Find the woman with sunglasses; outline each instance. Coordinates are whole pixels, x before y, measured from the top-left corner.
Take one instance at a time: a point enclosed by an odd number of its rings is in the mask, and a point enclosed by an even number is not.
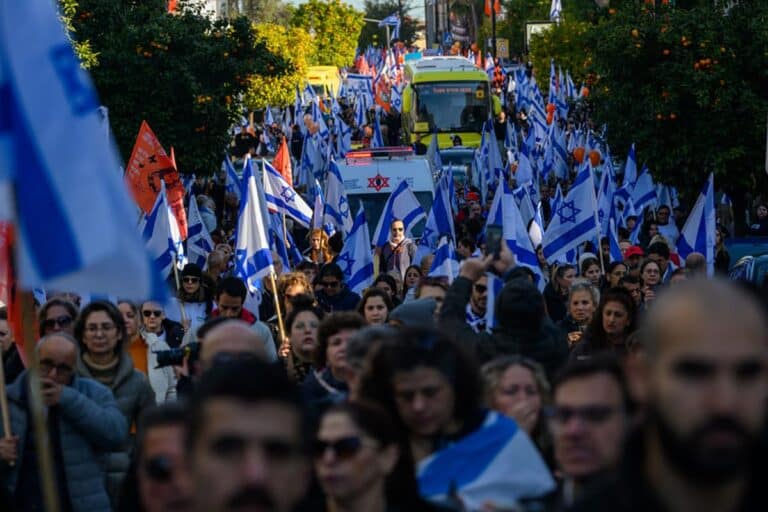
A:
[[[194,333],[206,320],[210,315],[213,308],[213,291],[203,279],[202,269],[194,263],[189,263],[184,266],[180,276],[180,287],[177,292],[176,298],[165,308],[168,319],[182,324],[187,332],[191,329]]]
[[[313,446],[314,468],[321,487],[325,494],[327,511],[342,512],[430,511],[435,510],[419,496],[413,464],[402,430],[398,428],[388,413],[380,407],[369,403],[357,402],[336,405],[327,410],[321,419]]]
[[[70,302],[61,298],[50,298],[40,309],[38,314],[39,324],[39,336],[41,337],[54,332],[65,332],[72,335],[74,331],[74,322],[77,317],[77,308]]]
[[[74,326],[74,335],[80,348],[76,365],[79,376],[96,380],[110,389],[132,432],[135,432],[135,425],[139,416],[145,408],[155,405],[155,395],[145,375],[135,369],[131,357],[124,349],[128,339],[126,327],[119,309],[107,301],[95,301],[88,304],[82,311]],[[118,499],[120,488],[129,468],[133,443],[131,435],[122,450],[110,453],[106,459],[107,491],[114,506]]]

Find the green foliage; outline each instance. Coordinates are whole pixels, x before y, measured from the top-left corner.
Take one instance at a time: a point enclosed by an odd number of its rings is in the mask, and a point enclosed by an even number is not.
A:
[[[308,57],[308,64],[313,65],[328,65],[340,67],[351,65],[353,61],[359,35],[364,23],[363,18],[363,13],[344,3],[339,0],[311,0],[298,6],[292,17],[291,25],[305,29],[313,37],[314,45],[314,51]]]
[[[286,26],[289,22],[294,8],[280,0],[239,0],[238,2],[229,2],[229,8],[228,17],[233,18],[240,16],[244,16],[255,23],[274,23]]]
[[[743,0],[726,14],[710,4],[684,9],[660,5],[655,8],[639,4],[629,4],[608,15],[588,33],[588,43],[594,48],[593,69],[597,78],[591,94],[597,124],[607,123],[609,140],[616,154],[624,153],[632,142],[637,142],[638,159],[647,162],[656,177],[683,190],[698,190],[708,172],[715,171],[717,183],[732,191],[742,192],[764,184],[766,180],[763,170],[766,114],[768,110],[768,71],[765,65],[768,54],[768,3],[761,0]]]
[[[358,42],[358,47],[365,50],[368,46],[381,47],[386,47],[386,31],[384,27],[379,27],[377,23],[367,22],[363,25]],[[393,13],[398,11],[399,5],[397,0],[390,0],[380,1],[366,0],[364,5],[366,18],[375,19],[383,19]],[[415,19],[406,14],[414,9],[411,1],[400,1],[402,5],[403,14],[400,32],[400,39],[409,45],[413,43],[418,24]]]
[[[196,10],[184,6],[177,15],[167,15],[164,0],[80,0],[70,18],[76,41],[88,41],[98,57],[98,65],[92,68],[91,73],[102,102],[109,108],[111,125],[123,159],[128,160],[142,119],[148,122],[166,148],[174,147],[180,172],[211,173],[219,166],[223,151],[229,141],[228,129],[239,116],[242,107],[237,100],[245,91],[252,75],[270,76],[288,72],[291,64],[268,50],[265,42],[257,42],[249,21],[243,17],[227,21],[213,21]]]
[[[268,75],[252,75],[245,99],[246,105],[252,109],[262,109],[268,106],[286,106],[293,103],[295,95],[296,86],[303,87],[307,74],[307,55],[311,54],[314,48],[312,38],[302,27],[291,27],[287,28],[279,25],[265,23],[253,26],[256,43],[263,43],[270,52],[285,60],[290,65],[281,73],[276,73]]]
[[[592,63],[592,49],[585,39],[586,34],[590,27],[589,23],[566,20],[540,33],[532,35],[529,58],[533,65],[534,72],[537,78],[537,83],[546,97],[549,85],[549,73],[551,59],[555,59],[556,66],[564,71],[569,70],[575,83],[580,83],[587,78],[588,71]]]
[[[75,31],[73,23],[73,19],[77,12],[78,4],[78,0],[60,0],[60,10],[61,14],[60,18],[66,28],[69,38],[73,45],[74,50],[84,68],[88,69],[98,64],[98,54],[93,51],[88,40],[77,41],[72,37]]]
[[[505,9],[506,17],[505,21],[497,23],[497,37],[507,38],[509,41],[511,56],[524,54],[525,45],[525,22],[547,20],[549,15],[551,0],[508,0],[503,3]],[[490,20],[484,16],[483,28],[490,27]],[[485,34],[490,34],[490,28],[482,32]],[[482,16],[482,9],[479,11]]]

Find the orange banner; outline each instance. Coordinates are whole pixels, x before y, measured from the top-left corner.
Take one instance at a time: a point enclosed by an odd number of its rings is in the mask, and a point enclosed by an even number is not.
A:
[[[185,191],[178,172],[172,159],[165,151],[157,138],[147,123],[143,121],[132,153],[126,168],[125,179],[127,185],[139,207],[146,213],[150,213],[161,189],[161,181],[165,181],[167,200],[176,218],[182,240],[187,238],[187,222],[183,202]]]
[[[292,173],[291,160],[286,139],[284,136],[282,140],[273,160],[272,165],[281,175],[286,182],[293,188],[292,177]]]

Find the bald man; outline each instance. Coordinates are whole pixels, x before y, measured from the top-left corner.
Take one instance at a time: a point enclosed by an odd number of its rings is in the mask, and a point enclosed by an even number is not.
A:
[[[692,252],[686,257],[685,262],[685,268],[689,273],[691,277],[702,275],[702,276],[706,276],[707,270],[707,264],[705,256],[703,254],[696,252]]]
[[[265,340],[246,323],[240,320],[230,319],[220,322],[205,333],[201,339],[200,360],[200,367],[202,371],[209,369],[217,358],[229,356],[234,357],[244,354],[249,354],[269,362],[273,362],[264,347]]]
[[[122,448],[128,433],[128,426],[109,389],[96,381],[75,376],[76,342],[69,334],[59,332],[43,337],[37,347],[41,378],[43,402],[45,406],[55,473],[58,481],[59,509],[77,512],[112,510],[104,484],[106,476],[102,467],[102,459],[105,454]],[[29,419],[28,374],[26,369],[7,390],[9,404],[12,438],[0,440],[0,481],[14,498],[15,510],[44,510],[32,423]]]
[[[641,429],[630,439],[625,454],[624,466],[616,482],[582,503],[575,510],[645,511],[654,510],[677,512],[705,510],[709,512],[768,510],[768,489],[762,481],[768,472],[768,454],[763,436],[768,405],[768,327],[757,301],[727,281],[690,280],[661,294],[656,306],[650,310],[643,332],[643,348],[635,359],[630,359],[628,374],[631,389],[645,407],[646,417]]]

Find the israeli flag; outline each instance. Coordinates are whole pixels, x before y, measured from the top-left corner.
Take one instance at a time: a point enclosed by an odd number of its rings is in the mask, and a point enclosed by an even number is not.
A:
[[[287,215],[291,217],[304,227],[309,228],[313,212],[302,198],[284,179],[277,170],[265,160],[263,160],[263,170],[264,190],[267,206],[270,212],[276,212]]]
[[[175,217],[167,201],[165,186],[164,182],[161,182],[161,190],[149,215],[144,220],[140,226],[141,233],[147,247],[154,258],[156,267],[164,278],[168,278],[173,270],[174,262],[180,270],[186,262],[182,242]]]
[[[542,241],[544,255],[550,264],[570,250],[575,249],[582,243],[593,239],[599,236],[596,209],[596,202],[592,171],[589,165],[584,165],[576,177],[575,181],[567,195],[553,212],[552,218]]]
[[[352,228],[344,243],[343,248],[337,260],[337,264],[341,267],[347,286],[354,292],[360,294],[372,284],[374,272],[373,267],[373,258],[368,227],[362,202],[354,220]]]
[[[442,236],[437,248],[434,253],[434,257],[428,273],[428,277],[446,277],[449,284],[453,282],[459,271],[459,263],[454,242],[449,236]]]
[[[396,112],[402,112],[402,86],[400,86],[393,84],[391,88],[390,105],[398,111]]]
[[[492,54],[488,51],[485,58],[485,68],[484,66],[485,71],[488,76],[489,80],[493,81],[494,75],[494,60]]]
[[[713,174],[710,174],[706,183],[687,219],[677,243],[678,252],[682,260],[691,253],[696,252],[703,254],[706,258],[708,275],[714,275],[716,216],[715,218]]]
[[[325,206],[322,188],[318,180],[315,180],[315,196],[313,212],[312,219],[312,229],[322,229],[323,225],[323,211]]]
[[[328,171],[326,184],[325,203],[323,218],[323,223],[327,225],[333,225],[334,229],[347,235],[351,232],[354,220],[351,215],[350,206],[341,175],[338,166],[335,161],[331,160]]]
[[[642,231],[642,226],[644,222],[644,215],[640,214],[637,218],[636,224],[634,228],[631,232],[629,236],[630,242],[634,245],[639,245],[639,237]]]
[[[501,200],[501,209],[503,232],[503,236],[510,250],[513,254],[518,264],[527,267],[533,271],[536,283],[540,291],[544,290],[545,283],[527,227],[528,222],[524,222],[523,217],[506,182],[504,182]],[[530,204],[530,199],[526,197],[525,202]],[[532,218],[535,224],[535,212]]]
[[[272,111],[269,105],[267,105],[265,110],[264,123],[267,127],[271,126],[275,122],[274,119]]]
[[[426,217],[424,210],[406,180],[401,180],[394,192],[391,193],[384,207],[372,239],[374,246],[379,247],[384,246],[388,241],[390,226],[394,220],[402,220],[407,235],[414,225]]]
[[[455,241],[455,233],[453,217],[450,207],[449,187],[448,182],[452,180],[450,173],[445,173],[443,177],[439,182],[434,201],[431,209],[422,235],[417,244],[417,249],[415,261],[421,261],[421,258],[433,253],[437,248],[441,237],[446,236]]]
[[[521,499],[539,497],[555,489],[555,483],[537,449],[526,433],[520,428],[515,421],[491,410],[487,415],[481,427],[459,440],[448,445],[420,462],[417,469],[418,484],[421,495],[431,502],[442,505],[453,505],[458,496],[466,510],[475,511],[483,510],[486,503],[492,503],[500,509],[516,509]]]
[[[518,151],[517,133],[515,128],[508,119],[506,123],[505,136],[504,147],[509,150],[516,154]]]
[[[335,116],[335,123],[338,128],[336,143],[336,153],[339,158],[343,158],[346,154],[352,150],[351,138],[352,136],[352,128],[343,121],[340,116]]]
[[[598,220],[600,224],[600,229],[601,233],[606,233],[608,228],[608,222],[612,211],[615,210],[614,205],[615,184],[609,170],[604,169],[602,174],[597,197],[597,208]]]
[[[498,321],[495,314],[495,305],[498,298],[504,285],[504,280],[492,273],[488,272],[486,273],[487,279],[488,292],[487,299],[487,304],[485,317],[486,325],[486,330],[493,333],[493,329],[498,326]]]
[[[242,185],[240,180],[228,155],[226,153],[222,164],[226,172],[226,178],[225,189],[227,194],[234,193],[240,202],[242,195]],[[246,157],[244,167],[251,158]]]
[[[623,261],[623,255],[620,248],[618,234],[614,219],[612,216],[609,220],[609,225],[608,236],[609,240],[610,262],[618,261],[619,262]]]
[[[379,27],[388,26],[395,27],[390,37],[390,41],[391,40],[399,39],[399,31],[401,26],[401,22],[400,17],[397,13],[393,13],[383,19],[379,23]]]
[[[631,191],[634,187],[638,179],[636,157],[635,144],[633,143],[630,148],[625,165],[623,180],[623,187],[627,188]]]
[[[385,147],[383,136],[381,129],[379,117],[378,112],[374,117],[374,125],[373,136],[371,140],[370,147],[373,148],[378,148]]]
[[[649,170],[644,166],[632,191],[631,197],[636,209],[643,210],[647,206],[655,207],[657,199],[656,188]]]
[[[132,298],[166,300],[167,290],[135,228],[135,209],[119,174],[120,162],[112,143],[105,139],[98,99],[89,77],[74,54],[53,3],[46,0],[0,3],[0,190],[0,217],[15,222],[19,236],[18,251],[19,281],[24,288],[73,289],[100,295],[116,294]]]
[[[193,195],[189,199],[187,251],[189,262],[197,264],[202,269],[206,268],[208,255],[213,251],[214,247],[213,242],[200,214],[195,196]]]
[[[426,152],[427,159],[432,165],[434,170],[433,172],[441,173],[443,169],[442,161],[439,150],[438,137],[437,133],[434,133],[430,139],[430,143],[427,149],[427,154]]]
[[[256,179],[254,175],[252,166],[247,166],[243,176],[244,190],[244,197],[240,207],[240,213],[236,232],[235,257],[235,275],[243,280],[251,294],[259,294],[258,284],[260,280],[274,271],[274,267],[267,236],[267,232],[262,211]]]
[[[286,241],[286,235],[283,229],[282,221],[282,217],[272,212],[269,216],[269,235],[270,247],[272,247],[277,254],[282,264],[283,273],[287,272],[291,267],[291,263],[289,257],[288,247]]]

